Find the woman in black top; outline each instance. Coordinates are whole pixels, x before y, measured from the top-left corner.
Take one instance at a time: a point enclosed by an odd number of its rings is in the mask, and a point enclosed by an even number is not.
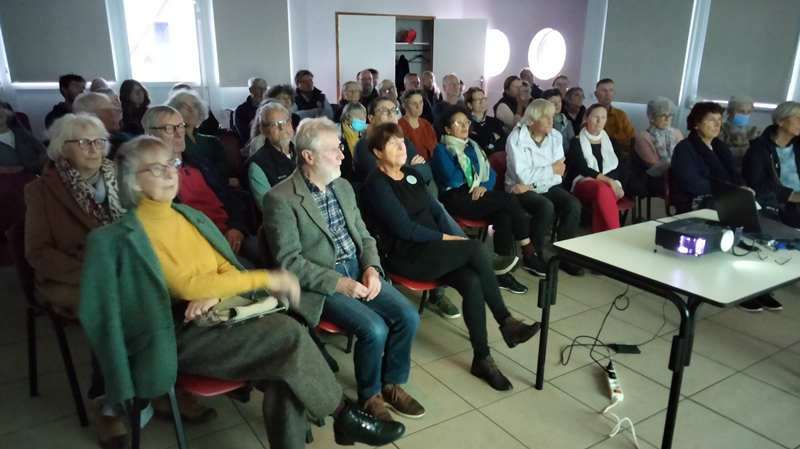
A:
[[[141,124],[142,117],[149,107],[151,102],[148,92],[140,82],[132,79],[123,81],[120,87],[120,100],[122,108],[123,117],[122,121],[123,127],[122,131],[137,135],[145,134]]]
[[[586,109],[583,105],[585,98],[583,89],[579,87],[575,87],[568,89],[563,99],[564,103],[562,111],[567,118],[572,124],[575,136],[577,136],[580,132],[586,110]]]
[[[493,271],[491,255],[481,242],[446,234],[442,231],[447,225],[445,214],[430,194],[421,177],[413,168],[405,166],[406,152],[402,130],[397,124],[388,123],[368,128],[367,143],[377,157],[379,167],[367,176],[361,192],[362,213],[370,231],[376,238],[383,263],[387,270],[400,276],[418,281],[442,280],[462,294],[464,319],[468,329],[474,353],[471,374],[486,380],[495,390],[508,390],[512,388],[510,381],[499,371],[490,354],[486,328],[485,306],[489,307],[509,348],[525,342],[539,331],[539,322],[528,325],[512,317],[504,303]]]
[[[471,87],[464,95],[465,103],[471,112],[470,117],[472,124],[469,133],[469,137],[481,146],[488,156],[496,152],[505,151],[505,147],[507,136],[503,123],[498,119],[487,114],[487,97],[484,90],[479,87]]]

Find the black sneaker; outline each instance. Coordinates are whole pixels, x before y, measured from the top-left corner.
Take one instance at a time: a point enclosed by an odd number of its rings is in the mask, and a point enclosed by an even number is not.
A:
[[[543,259],[537,255],[529,260],[523,261],[523,268],[535,275],[540,276],[546,276],[547,267],[547,263]]]
[[[499,276],[507,273],[511,271],[516,265],[519,259],[517,256],[501,256],[494,253],[493,260],[494,274]]]
[[[559,268],[571,276],[578,277],[585,275],[585,270],[582,268],[569,262],[563,261],[559,264]]]
[[[783,309],[782,304],[775,299],[771,293],[768,293],[756,298],[760,304],[763,309],[773,311],[779,311]]]
[[[500,289],[509,291],[515,294],[524,294],[528,292],[528,288],[520,283],[510,274],[504,274],[497,277],[498,284]]]
[[[737,305],[738,308],[744,311],[754,313],[763,311],[763,308],[759,299],[760,298],[756,298],[743,302]]]

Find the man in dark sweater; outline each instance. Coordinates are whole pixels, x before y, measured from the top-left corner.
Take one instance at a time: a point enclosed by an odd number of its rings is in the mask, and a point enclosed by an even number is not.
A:
[[[372,72],[369,69],[365,69],[357,74],[357,82],[360,88],[360,101],[365,108],[368,108],[371,102],[375,99],[379,97],[376,87],[376,84],[373,80]]]
[[[263,98],[268,86],[266,81],[262,78],[255,77],[248,80],[248,86],[250,94],[243,103],[238,106],[234,112],[234,126],[236,131],[239,135],[242,143],[248,142],[250,138],[250,125]]]
[[[331,106],[325,95],[318,89],[314,87],[313,74],[307,70],[299,70],[295,76],[296,91],[292,108],[292,112],[298,115],[301,119],[308,118],[317,118],[323,116],[333,120],[333,111]]]
[[[53,107],[52,111],[47,114],[45,118],[45,128],[49,128],[55,120],[67,114],[72,112],[73,103],[77,96],[84,92],[86,88],[86,81],[82,76],[74,74],[69,74],[59,77],[59,89],[65,101],[57,104]]]

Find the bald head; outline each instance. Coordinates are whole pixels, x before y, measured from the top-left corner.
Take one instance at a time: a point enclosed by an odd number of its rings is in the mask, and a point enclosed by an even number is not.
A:
[[[410,73],[405,75],[404,80],[404,90],[412,90],[419,89],[421,84],[420,79],[418,75],[414,73]]]
[[[457,102],[461,92],[461,84],[459,78],[454,74],[449,74],[451,75],[446,75],[443,79],[442,87],[443,89],[445,100],[449,103],[454,104]]]

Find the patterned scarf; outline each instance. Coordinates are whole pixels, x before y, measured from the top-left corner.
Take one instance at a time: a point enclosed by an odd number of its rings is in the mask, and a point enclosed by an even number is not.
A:
[[[479,145],[471,139],[461,139],[448,135],[444,135],[441,140],[450,154],[456,158],[464,174],[466,183],[470,183],[470,176],[472,180],[469,191],[471,192],[482,183],[489,181],[491,173],[487,157]],[[473,176],[474,170],[468,157],[465,153],[466,148],[471,145],[476,153],[479,164],[477,171]]]
[[[64,184],[81,207],[89,216],[102,226],[119,220],[126,211],[120,204],[114,164],[108,159],[104,158],[99,172],[105,183],[106,193],[109,206],[109,212],[95,201],[95,188],[86,181],[81,179],[79,172],[71,167],[65,158],[55,161],[55,166]]]
[[[661,161],[671,162],[671,158],[676,144],[674,133],[671,127],[664,129],[659,129],[652,125],[647,130],[652,137],[653,142],[658,154],[660,162]]]

